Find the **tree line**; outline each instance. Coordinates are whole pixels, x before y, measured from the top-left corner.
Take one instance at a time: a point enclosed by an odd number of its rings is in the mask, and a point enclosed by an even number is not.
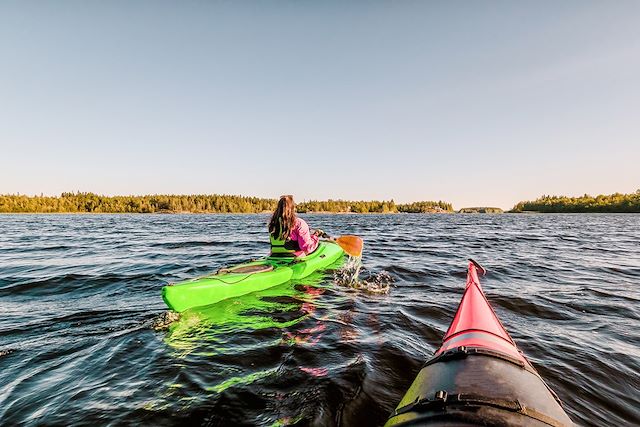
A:
[[[345,213],[349,212],[358,213],[424,213],[453,212],[452,204],[440,201],[427,201],[415,202],[407,204],[396,204],[393,200],[387,201],[357,201],[329,200],[327,201],[313,201],[303,202],[297,205],[296,209],[300,212],[330,212]]]
[[[253,213],[270,212],[275,209],[278,200],[264,198],[227,195],[152,195],[134,196],[105,196],[87,192],[65,192],[59,196],[0,195],[0,213],[177,213],[181,212],[200,213]],[[297,211],[302,212],[344,212],[367,213],[428,212],[453,212],[452,204],[440,201],[436,202],[425,201],[406,204],[397,204],[393,201],[357,201],[329,200],[327,201],[307,201],[297,204]]]
[[[547,213],[587,213],[591,212],[610,213],[640,213],[640,189],[634,193],[628,194],[615,193],[608,195],[591,196],[587,194],[579,197],[553,196],[545,195],[533,201],[526,201],[520,202],[513,207],[512,212],[533,211]]]

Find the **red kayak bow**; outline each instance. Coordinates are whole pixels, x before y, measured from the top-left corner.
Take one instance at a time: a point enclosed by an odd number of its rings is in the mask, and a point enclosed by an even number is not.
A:
[[[390,426],[512,426],[573,426],[572,422],[564,411],[559,400],[516,346],[485,297],[479,282],[478,273],[485,274],[484,268],[470,259],[465,290],[455,316],[445,335],[441,346],[423,367],[385,425]]]
[[[470,260],[468,268],[466,288],[454,318],[444,337],[442,346],[436,351],[436,355],[461,346],[483,348],[502,352],[525,363],[529,363],[519,351],[512,339],[496,315],[483,292],[478,279],[478,270],[485,275],[485,270],[474,261]]]

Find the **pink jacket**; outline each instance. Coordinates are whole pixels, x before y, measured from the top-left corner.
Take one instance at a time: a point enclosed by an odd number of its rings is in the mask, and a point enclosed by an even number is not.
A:
[[[294,226],[290,233],[289,238],[297,242],[301,250],[296,252],[295,251],[295,256],[301,256],[309,254],[317,248],[319,237],[311,234],[308,224],[302,218],[296,218]]]

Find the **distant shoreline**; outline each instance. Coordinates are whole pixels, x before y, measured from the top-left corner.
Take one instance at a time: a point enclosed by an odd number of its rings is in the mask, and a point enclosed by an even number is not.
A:
[[[270,215],[272,211],[256,212],[195,212],[183,211],[181,212],[0,212],[0,215]],[[305,211],[296,213],[300,215],[310,214],[319,215],[408,215],[412,214],[427,215],[459,214],[459,212],[419,212],[415,213],[411,212],[343,212],[318,211]]]
[[[277,203],[277,199],[270,199],[246,196],[209,194],[183,195],[104,196],[93,193],[69,192],[56,196],[0,195],[0,213],[15,214],[145,214],[256,214],[273,212]],[[616,193],[609,195],[571,197],[559,196],[544,196],[532,201],[519,202],[510,210],[486,206],[470,207],[454,210],[451,203],[443,201],[421,201],[401,204],[391,200],[350,201],[346,200],[305,201],[295,204],[299,213],[326,214],[387,214],[410,213],[431,214],[453,213],[472,214],[533,213],[640,213],[640,189],[634,193],[626,194]]]
[[[579,197],[553,196],[543,196],[533,201],[520,202],[513,207],[512,212],[562,213],[640,213],[640,189],[633,193],[627,194],[617,193],[606,195],[591,196],[587,194]]]
[[[578,215],[582,214],[593,215],[604,215],[608,214],[623,215],[635,215],[640,214],[640,212],[547,212],[525,211],[520,212],[506,211],[502,214],[484,212],[480,213],[475,212],[469,213],[455,211],[453,212],[431,212],[419,213],[397,212],[388,212],[384,213],[374,212],[359,213],[351,212],[298,212],[299,215],[372,215],[390,215],[394,216],[413,215],[432,215],[437,216],[444,215],[467,216],[480,215],[484,216],[505,215],[527,216],[548,215]],[[201,215],[263,215],[268,216],[272,212],[154,212],[150,213],[128,212],[0,212],[0,217],[4,216],[51,215],[80,216],[118,215],[132,215],[136,216],[141,215],[165,216],[192,215],[196,216]]]
[[[0,195],[0,213],[250,213],[273,212],[277,205],[277,200],[253,197],[230,195],[154,195],[132,196],[105,196],[92,193],[70,192],[55,196]],[[313,200],[296,203],[297,212],[358,213],[384,213],[407,212],[418,213],[441,212],[454,212],[451,203],[440,201],[423,201],[397,205],[393,200],[348,201],[344,200],[335,200],[317,201]]]

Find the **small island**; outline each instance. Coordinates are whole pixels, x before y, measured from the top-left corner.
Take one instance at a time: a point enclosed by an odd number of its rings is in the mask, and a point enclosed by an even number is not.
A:
[[[463,208],[458,211],[458,213],[490,213],[488,214],[504,213],[504,212],[501,208],[493,207],[470,207],[466,208]]]

